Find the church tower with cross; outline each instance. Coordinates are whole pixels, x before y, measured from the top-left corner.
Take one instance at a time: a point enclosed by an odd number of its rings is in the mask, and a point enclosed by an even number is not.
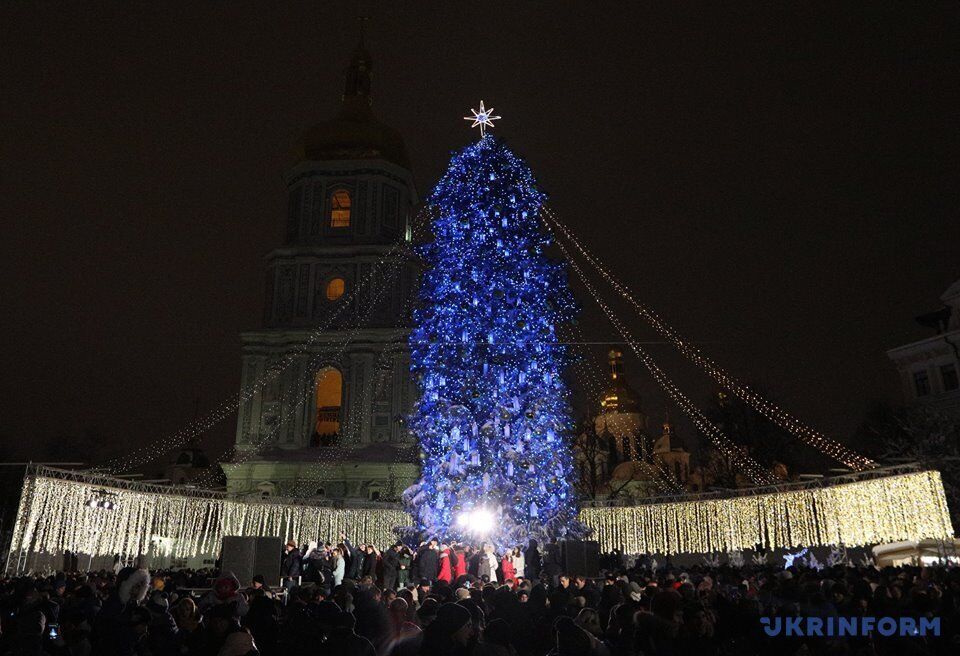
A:
[[[409,371],[408,324],[417,286],[417,269],[409,254],[414,209],[419,203],[402,137],[373,114],[372,60],[361,39],[346,71],[340,108],[335,117],[308,128],[299,144],[296,163],[285,173],[288,201],[283,244],[266,256],[266,295],[262,329],[242,333],[242,388],[247,391],[239,408],[234,457],[223,465],[229,492],[265,496],[327,497],[332,499],[391,500],[418,477],[416,446],[403,422],[416,395]]]

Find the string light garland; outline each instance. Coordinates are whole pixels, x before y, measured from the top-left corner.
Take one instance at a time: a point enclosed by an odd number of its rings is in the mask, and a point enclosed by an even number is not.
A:
[[[133,486],[126,488],[106,488],[115,500],[115,509],[90,508],[88,498],[104,489],[101,485],[54,477],[51,471],[28,477],[14,533],[13,553],[21,550],[31,553],[61,553],[66,550],[96,556],[119,554],[136,556],[147,553],[152,539],[158,535],[169,541],[172,556],[178,558],[219,555],[222,536],[275,536],[304,543],[310,540],[331,540],[343,533],[356,542],[386,545],[395,541],[394,527],[409,523],[409,517],[398,508],[337,508],[314,505],[232,500],[224,496],[206,493],[189,496],[142,491]]]
[[[651,553],[666,554],[723,552],[750,549],[760,545],[767,549],[838,545],[850,547],[906,540],[949,539],[953,532],[940,475],[938,471],[923,471],[816,488],[730,498],[654,503],[636,506],[584,508],[579,518],[593,530],[592,538],[600,542],[602,550],[620,549],[625,553]]]
[[[34,554],[58,555],[65,551],[97,557],[115,555],[135,557],[148,553],[153,538],[163,537],[173,558],[217,557],[223,535],[272,536],[299,541],[331,539],[344,532],[351,540],[384,546],[395,541],[394,527],[407,525],[411,517],[397,508],[347,509],[305,504],[233,500],[222,494],[201,491],[160,493],[141,484],[91,477],[39,467],[26,476],[13,532],[8,567],[20,568]],[[744,494],[733,498],[682,499],[629,506],[582,508],[579,517],[605,552],[616,548],[626,553],[709,553],[749,549],[759,545],[767,549],[825,546],[860,546],[906,540],[949,539],[953,533],[941,477],[935,470],[896,474],[801,489]],[[91,507],[88,500],[107,493],[115,503],[114,509]]]
[[[555,241],[569,264],[611,323],[638,357],[658,384],[691,420],[698,429],[725,455],[742,466],[745,473],[750,480],[759,485],[772,484],[774,480],[771,474],[752,458],[739,446],[729,440],[720,428],[707,418],[702,412],[672,381],[656,363],[647,351],[637,342],[611,309],[598,294],[580,267],[560,241]]]
[[[724,370],[701,352],[695,345],[681,338],[673,328],[668,325],[651,310],[637,301],[625,286],[599,263],[549,208],[544,208],[542,216],[565,237],[614,289],[625,300],[661,335],[667,339],[682,355],[702,368],[713,379],[776,424],[788,431],[802,441],[851,468],[858,471],[879,466],[876,462],[855,452],[808,426],[779,406],[768,400]]]

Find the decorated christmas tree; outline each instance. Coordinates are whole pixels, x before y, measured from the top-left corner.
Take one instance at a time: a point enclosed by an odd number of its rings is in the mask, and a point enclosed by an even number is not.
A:
[[[434,212],[433,241],[420,248],[426,266],[411,338],[412,368],[422,391],[409,425],[421,444],[422,474],[420,481],[405,492],[404,501],[421,535],[469,540],[484,539],[500,546],[514,546],[532,538],[544,541],[583,536],[573,484],[568,391],[561,374],[568,354],[557,338],[556,325],[572,319],[575,308],[563,265],[544,255],[550,239],[537,218],[544,199],[527,164],[502,143],[488,135],[454,155],[429,200]]]

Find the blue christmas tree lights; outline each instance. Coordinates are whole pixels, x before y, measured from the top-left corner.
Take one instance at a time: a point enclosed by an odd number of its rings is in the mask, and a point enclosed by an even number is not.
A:
[[[566,347],[558,343],[556,325],[573,318],[575,307],[563,266],[543,253],[550,239],[536,217],[544,200],[526,163],[490,135],[456,153],[428,201],[434,209],[433,240],[419,249],[427,267],[421,282],[420,301],[410,338],[412,367],[422,393],[409,423],[421,446],[422,470],[421,480],[404,493],[404,502],[422,535],[465,540],[482,538],[501,547],[524,543],[529,538],[545,541],[583,536],[574,489],[570,440],[571,426],[567,386],[560,375],[568,358]]]

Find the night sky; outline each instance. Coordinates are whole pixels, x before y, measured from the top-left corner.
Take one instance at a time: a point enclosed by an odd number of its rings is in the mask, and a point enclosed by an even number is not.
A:
[[[11,0],[0,4],[0,154],[2,406],[0,429],[7,459],[50,454],[58,440],[91,445],[89,459],[164,437],[237,391],[240,373],[238,332],[261,326],[265,254],[282,242],[287,193],[281,178],[302,130],[336,112],[360,12],[372,16],[366,40],[374,59],[374,107],[381,118],[404,133],[422,196],[444,170],[449,153],[475,137],[461,118],[482,99],[504,116],[494,131],[529,161],[558,213],[646,302],[719,361],[822,430],[844,439],[874,399],[898,400],[899,384],[884,350],[927,335],[912,317],[939,307],[938,295],[960,276],[960,223],[957,219],[958,12],[956,3],[871,3],[783,9],[780,3],[721,3],[714,9],[665,3],[507,3],[163,2],[36,3]],[[655,344],[652,348],[697,400],[711,393],[708,381]],[[666,402],[632,360],[633,378],[648,411],[658,418]],[[213,430],[204,445],[215,458],[233,440],[233,417]],[[580,297],[590,338],[611,339],[589,299]]]

